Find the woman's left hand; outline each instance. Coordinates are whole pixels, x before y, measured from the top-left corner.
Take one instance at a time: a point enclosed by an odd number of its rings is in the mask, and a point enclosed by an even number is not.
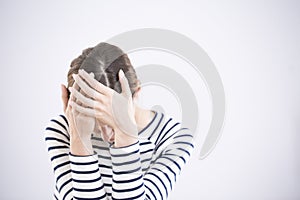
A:
[[[136,142],[137,140],[138,131],[134,115],[135,114],[134,107],[132,99],[132,95],[129,86],[128,81],[124,74],[122,70],[119,71],[119,78],[121,85],[122,91],[123,92],[119,93],[112,89],[104,85],[93,78],[84,70],[79,70],[79,75],[73,75],[74,80],[80,88],[85,94],[84,95],[74,88],[70,88],[72,93],[76,98],[82,105],[80,105],[73,101],[70,102],[71,106],[78,111],[86,115],[95,117],[99,125],[100,124],[104,124],[109,126],[113,128],[115,135],[115,139],[114,137],[116,147],[126,146]]]

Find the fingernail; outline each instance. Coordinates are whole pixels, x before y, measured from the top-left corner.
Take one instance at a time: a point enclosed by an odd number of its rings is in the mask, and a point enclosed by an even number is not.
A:
[[[123,70],[121,68],[119,73],[121,78],[123,78],[125,76]]]

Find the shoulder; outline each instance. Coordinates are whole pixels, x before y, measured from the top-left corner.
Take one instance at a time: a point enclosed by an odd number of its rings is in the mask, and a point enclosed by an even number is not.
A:
[[[67,119],[64,114],[59,114],[51,118],[50,119],[47,124],[45,128],[45,134],[49,136],[50,135],[56,135],[58,134],[64,136],[68,139],[69,138],[68,129],[69,128]]]
[[[162,119],[162,123],[160,124],[164,125],[162,127],[163,131],[161,132],[166,132],[164,133],[170,132],[178,134],[183,132],[191,136],[193,136],[193,134],[189,128],[190,127],[185,126],[182,122],[182,121],[166,112],[160,112]]]
[[[184,126],[181,121],[169,114],[165,112],[157,112],[158,118],[161,118],[161,120],[158,132],[159,132],[158,137],[156,143],[159,147],[163,146],[164,147],[169,144],[176,142],[174,143],[184,142],[188,144],[192,144],[189,146],[193,147],[194,139],[193,134],[189,128],[189,127]]]

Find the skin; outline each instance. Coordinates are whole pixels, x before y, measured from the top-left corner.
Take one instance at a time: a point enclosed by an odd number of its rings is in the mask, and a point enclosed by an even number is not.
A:
[[[135,102],[137,101],[141,88],[139,87],[132,98],[128,82],[128,81],[121,71],[118,73],[121,84],[122,92],[118,93],[112,89],[102,84],[93,78],[93,75],[80,70],[78,75],[74,75],[75,84],[70,89],[72,93],[69,100],[66,85],[61,85],[63,108],[69,123],[70,143],[70,150],[73,155],[93,155],[93,150],[90,138],[92,132],[100,131],[103,139],[109,142],[114,142],[114,147],[118,148],[130,145],[136,143],[138,140],[138,132],[146,126],[153,118],[155,113],[153,111],[139,107]],[[118,108],[126,108],[128,112],[117,113],[120,109]]]

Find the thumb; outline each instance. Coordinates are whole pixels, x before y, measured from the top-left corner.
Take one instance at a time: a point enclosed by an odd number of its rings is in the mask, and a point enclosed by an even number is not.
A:
[[[90,76],[93,78],[95,78],[95,74],[92,72],[91,71]]]
[[[66,86],[63,84],[61,84],[61,97],[63,105],[63,111],[65,112],[67,108],[68,100],[68,92]]]
[[[122,69],[120,69],[119,72],[119,78],[122,90],[122,94],[123,94],[127,97],[131,97],[131,93],[127,78],[126,78],[124,73]]]

